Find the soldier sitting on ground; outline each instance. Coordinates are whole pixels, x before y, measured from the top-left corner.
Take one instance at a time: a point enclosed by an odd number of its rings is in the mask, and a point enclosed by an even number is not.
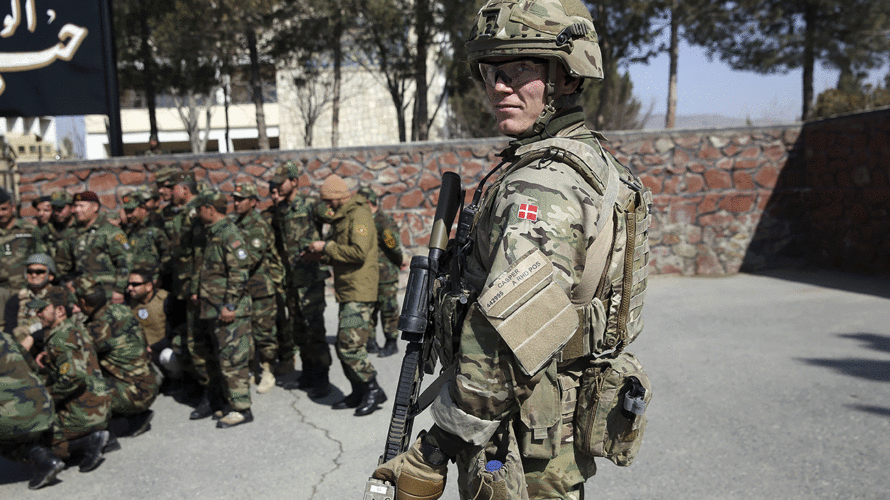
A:
[[[146,339],[141,326],[126,305],[108,303],[102,286],[87,276],[74,281],[78,307],[87,317],[85,323],[99,360],[102,372],[111,391],[111,408],[113,418],[122,418],[126,426],[121,435],[136,436],[149,430],[153,412],[149,409],[158,394],[160,383],[159,373],[151,362],[147,348]],[[113,434],[108,452],[118,448]]]
[[[7,301],[5,309],[7,330],[35,357],[43,348],[43,326],[36,316],[36,312],[26,305],[32,300],[44,297],[56,278],[57,270],[53,259],[45,254],[32,254],[26,261],[25,277],[27,285]]]
[[[55,404],[56,413],[53,425],[52,452],[55,456],[63,460],[78,459],[80,472],[88,472],[96,468],[103,460],[103,450],[109,439],[108,424],[111,411],[111,393],[102,375],[98,359],[86,330],[71,319],[70,296],[63,287],[53,287],[47,294],[46,298],[33,300],[28,306],[38,311],[37,314],[47,332],[45,349],[35,361],[46,371],[45,385]]]
[[[157,280],[153,278],[156,274],[152,269],[136,268],[130,275],[128,283],[129,304],[132,312],[141,325],[147,341],[149,353],[154,364],[161,370],[163,377],[161,392],[166,394],[171,392],[181,383],[183,375],[182,362],[183,357],[182,334],[185,324],[175,325],[169,312],[171,299],[167,291],[159,288]]]

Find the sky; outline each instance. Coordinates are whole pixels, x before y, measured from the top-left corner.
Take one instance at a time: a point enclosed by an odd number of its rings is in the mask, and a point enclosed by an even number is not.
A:
[[[743,119],[749,118],[756,124],[790,123],[799,120],[802,108],[802,69],[797,69],[786,74],[764,75],[753,72],[734,71],[726,64],[717,59],[709,62],[703,49],[682,43],[678,63],[678,94],[677,115],[714,114]],[[665,114],[667,103],[668,71],[669,57],[663,53],[645,65],[633,64],[628,67],[634,87],[634,95],[643,105],[644,110],[654,103],[652,115]],[[814,78],[814,96],[829,88],[836,87],[838,71],[823,69],[817,61]],[[874,73],[869,80],[875,83],[881,82],[886,71]]]

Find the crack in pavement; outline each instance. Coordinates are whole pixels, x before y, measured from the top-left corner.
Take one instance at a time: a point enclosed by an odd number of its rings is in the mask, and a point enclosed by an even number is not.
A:
[[[301,422],[306,424],[312,428],[322,432],[327,439],[337,445],[337,455],[333,458],[334,468],[322,474],[317,482],[312,485],[310,500],[315,497],[318,489],[328,475],[338,470],[343,464],[339,461],[343,454],[343,446],[341,442],[333,437],[328,429],[320,427],[310,420],[296,405],[302,398],[292,390],[287,390],[293,395],[294,400],[291,406],[298,415]]]

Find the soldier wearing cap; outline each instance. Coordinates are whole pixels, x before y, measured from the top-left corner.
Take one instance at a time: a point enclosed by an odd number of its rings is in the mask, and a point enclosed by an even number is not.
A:
[[[160,374],[151,362],[146,337],[141,325],[133,315],[127,305],[108,303],[101,285],[88,276],[81,276],[74,283],[78,307],[86,316],[84,324],[89,334],[103,374],[111,393],[111,405],[112,417],[124,419],[128,427],[122,433],[133,436],[146,432],[154,413],[149,409],[156,398],[160,384]]]
[[[276,323],[278,311],[278,295],[283,292],[284,268],[275,247],[275,236],[271,226],[256,209],[258,199],[256,186],[249,183],[237,183],[232,194],[234,201],[233,220],[244,236],[251,262],[247,289],[252,299],[253,312],[251,321],[256,363],[259,369],[258,393],[268,392],[275,384],[275,377],[272,371],[272,365],[277,359],[278,353],[277,328]]]
[[[273,225],[283,243],[283,258],[287,274],[286,293],[291,320],[292,336],[285,334],[279,337],[279,357],[281,361],[275,373],[281,375],[293,370],[293,357],[298,346],[302,365],[302,373],[297,382],[298,388],[309,390],[310,397],[324,397],[330,390],[328,373],[332,360],[325,333],[324,318],[325,299],[324,294],[327,271],[322,269],[318,262],[308,262],[302,259],[301,255],[311,241],[320,239],[322,223],[317,217],[316,210],[318,199],[299,193],[299,178],[302,170],[291,161],[277,169],[272,179],[283,199],[276,212]]]
[[[373,217],[364,196],[352,194],[343,179],[337,175],[329,175],[321,186],[321,196],[328,208],[333,211],[330,232],[326,240],[313,241],[308,247],[307,258],[318,258],[332,266],[334,273],[334,288],[336,299],[339,304],[339,324],[336,347],[337,354],[344,372],[352,387],[352,392],[342,400],[333,405],[334,409],[355,409],[355,415],[362,416],[373,413],[387,397],[376,380],[376,370],[368,359],[366,348],[370,331],[370,316],[376,302],[379,276],[377,238]]]
[[[149,197],[148,192],[137,190],[123,196],[122,200],[123,208],[127,216],[127,223],[125,231],[129,241],[131,251],[133,268],[154,268],[156,280],[162,274],[169,273],[170,255],[170,244],[167,235],[163,229],[151,224],[150,219],[151,212],[147,204]]]
[[[64,261],[66,259],[59,259],[58,253],[67,241],[71,240],[76,236],[75,220],[73,216],[73,196],[65,191],[56,191],[49,197],[52,210],[51,224],[46,228],[50,231],[45,232],[35,243],[35,252],[45,253],[56,259],[58,267],[60,260]],[[57,275],[61,277],[71,274],[74,269],[66,266],[63,261]]]
[[[59,267],[65,269],[72,269],[71,275],[72,279],[82,275],[90,275],[103,285],[111,302],[117,304],[123,304],[125,297],[127,280],[131,266],[130,246],[127,238],[121,229],[111,223],[107,214],[100,213],[100,202],[98,196],[93,191],[85,191],[74,195],[74,216],[77,221],[76,233],[73,239],[62,243],[56,257],[56,262]]]
[[[207,241],[198,277],[199,290],[191,299],[199,304],[201,321],[205,324],[203,330],[209,334],[214,354],[207,396],[195,411],[194,419],[207,417],[216,411],[221,411],[221,417],[217,423],[217,428],[228,428],[252,421],[249,372],[249,363],[251,348],[251,321],[252,301],[247,289],[251,260],[248,247],[240,231],[231,219],[227,217],[228,202],[225,195],[217,191],[206,191],[201,194],[197,205],[201,219],[207,227]],[[215,391],[222,392],[224,407],[215,406],[209,394]]]
[[[26,264],[25,278],[27,285],[23,288],[7,302],[5,306],[7,331],[12,333],[15,338],[28,350],[35,355],[43,349],[42,324],[36,316],[36,311],[26,306],[32,300],[44,297],[54,282],[57,274],[57,269],[52,258],[46,254],[36,253],[28,257]]]
[[[55,456],[63,460],[74,454],[82,456],[79,466],[81,472],[88,472],[96,468],[102,461],[104,448],[111,437],[107,430],[111,409],[111,393],[102,374],[98,359],[87,331],[71,319],[70,299],[67,290],[61,287],[53,287],[48,293],[46,298],[33,300],[28,306],[36,311],[47,333],[45,350],[38,356],[37,361],[46,371],[45,385],[53,399],[56,413],[53,427],[52,450]]]
[[[398,352],[397,344],[399,333],[398,328],[399,306],[397,297],[398,289],[399,272],[405,262],[400,243],[401,237],[399,228],[392,216],[380,209],[377,200],[377,194],[369,187],[363,187],[357,192],[367,198],[369,207],[374,217],[374,222],[377,233],[379,278],[377,298],[371,316],[370,326],[371,330],[368,340],[367,349],[369,353],[379,352],[379,357],[387,357]],[[386,343],[379,349],[376,340],[376,329],[378,315]]]
[[[14,200],[8,191],[0,186],[0,304],[5,304],[25,283],[25,260],[33,253],[36,246],[33,235],[35,227],[31,224],[16,216]],[[6,331],[4,318],[0,317],[0,330]]]
[[[51,196],[47,195],[33,199],[31,203],[36,212],[34,219],[35,226],[34,235],[35,245],[40,245],[50,237],[51,226],[52,212]]]
[[[29,489],[37,489],[54,481],[55,477],[64,467],[64,462],[53,455],[49,448],[52,440],[52,424],[55,418],[53,402],[43,382],[32,369],[27,359],[31,356],[22,351],[22,346],[7,333],[0,331],[0,387],[4,388],[0,393],[0,408],[4,409],[0,414],[0,456],[13,461],[30,463],[33,469]]]

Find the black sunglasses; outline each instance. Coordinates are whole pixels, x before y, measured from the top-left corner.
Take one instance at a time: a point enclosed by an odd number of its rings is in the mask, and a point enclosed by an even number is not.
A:
[[[36,275],[45,274],[47,273],[47,270],[27,269],[27,274],[32,274]]]

